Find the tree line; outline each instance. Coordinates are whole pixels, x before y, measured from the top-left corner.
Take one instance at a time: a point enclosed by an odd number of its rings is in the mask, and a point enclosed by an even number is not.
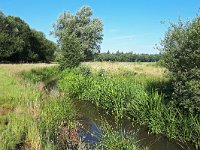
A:
[[[21,18],[12,16],[5,16],[0,10],[0,62],[8,62],[19,63],[26,62],[49,62],[53,60],[54,54],[55,49],[56,51],[56,46],[53,42],[46,39],[44,34],[43,33],[30,28],[28,24],[24,22]]]
[[[127,53],[120,52],[118,51],[115,53],[110,53],[109,51],[106,53],[100,53],[95,55],[94,60],[95,61],[108,61],[125,62],[156,62],[160,60],[161,56],[160,54],[135,54],[131,52]]]
[[[66,11],[62,13],[53,26],[54,30],[50,32],[57,37],[57,45],[51,41],[47,40],[43,33],[30,28],[28,24],[18,17],[10,16],[5,16],[0,10],[0,62],[7,62],[20,63],[27,62],[46,62],[57,61],[62,64],[63,68],[68,67],[73,67],[78,65],[82,61],[108,61],[131,62],[154,62],[160,59],[160,54],[138,54],[118,52],[114,53],[100,53],[100,45],[102,41],[103,37],[103,25],[102,21],[98,18],[91,18],[93,13],[90,7],[84,6],[79,9],[74,15]]]

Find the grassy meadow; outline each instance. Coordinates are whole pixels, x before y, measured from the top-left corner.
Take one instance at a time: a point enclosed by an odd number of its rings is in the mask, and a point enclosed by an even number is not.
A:
[[[85,62],[81,65],[91,68],[92,71],[98,71],[103,70],[110,73],[111,74],[121,74],[129,72],[130,73],[135,74],[135,73],[148,75],[158,77],[163,77],[165,72],[168,71],[164,68],[159,66],[157,63],[153,62]]]

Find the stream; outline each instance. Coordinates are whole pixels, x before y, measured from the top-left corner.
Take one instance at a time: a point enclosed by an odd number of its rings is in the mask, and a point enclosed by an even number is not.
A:
[[[114,130],[115,131],[122,131],[129,136],[133,136],[136,141],[138,147],[144,147],[146,146],[151,150],[195,150],[195,147],[193,146],[189,143],[185,143],[175,140],[169,139],[165,136],[160,134],[151,134],[146,127],[138,125],[129,119],[127,118],[123,118],[120,122],[120,126],[115,124],[114,116],[108,113],[104,110],[103,109],[96,106],[90,102],[88,101],[74,100],[75,108],[77,112],[77,121],[81,124],[81,128],[79,132],[79,135],[84,143],[89,144],[93,144],[98,143],[99,139],[102,135],[103,133],[102,128],[102,124],[103,122],[107,122]],[[55,96],[59,94],[57,86],[57,81],[52,81],[47,84],[46,88],[48,92],[49,93]]]

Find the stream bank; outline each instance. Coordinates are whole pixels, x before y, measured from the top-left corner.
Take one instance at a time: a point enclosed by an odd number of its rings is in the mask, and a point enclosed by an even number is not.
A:
[[[113,132],[117,132],[120,134],[125,134],[126,137],[133,137],[137,143],[137,147],[143,148],[148,147],[149,150],[161,150],[159,149],[166,150],[195,150],[195,147],[190,144],[191,143],[186,143],[175,140],[171,140],[161,134],[155,135],[157,134],[151,134],[147,128],[138,124],[133,122],[130,118],[126,117],[120,120],[121,121],[116,121],[115,117],[111,112],[105,111],[105,110],[101,108],[96,106],[90,102],[86,101],[78,100],[72,100],[75,106],[76,112],[77,110],[76,120],[78,121],[79,125],[78,135],[79,135],[84,145],[90,145],[89,148],[92,145],[98,144],[99,141],[104,134],[104,125],[107,124],[112,128]],[[46,88],[47,92],[56,96],[60,95],[58,89],[57,84],[57,80],[52,80],[54,81],[50,81],[47,85]]]

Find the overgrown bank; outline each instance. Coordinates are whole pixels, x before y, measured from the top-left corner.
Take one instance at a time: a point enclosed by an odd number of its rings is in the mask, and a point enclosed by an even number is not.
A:
[[[0,79],[1,83],[0,90],[1,91],[0,98],[0,125],[1,129],[0,144],[0,149],[4,150],[17,149],[36,149],[41,150],[78,149],[78,148],[87,149],[88,145],[83,144],[77,130],[76,112],[73,103],[67,96],[63,97],[62,94],[56,97],[45,92],[41,87],[48,83],[49,80],[53,80],[58,77],[58,74],[62,72],[56,67],[48,67],[45,65],[0,65]],[[111,148],[118,149],[134,150],[141,149],[137,147],[134,139],[130,140],[122,134],[117,133],[113,133],[111,128],[104,127],[105,135],[100,139],[99,144],[93,146],[98,149],[107,149]],[[30,78],[35,84],[25,81],[21,79],[21,71],[25,71],[23,74],[25,79]],[[118,144],[114,143],[117,141]],[[45,82],[38,82],[43,81]]]
[[[60,149],[63,145],[59,144],[67,141],[61,138],[60,133],[62,133],[61,129],[66,128],[69,130],[74,127],[75,123],[74,121],[75,115],[72,103],[68,100],[64,98],[59,98],[51,97],[38,90],[35,86],[20,79],[17,74],[21,68],[26,68],[25,65],[0,65],[0,83],[1,81],[0,90],[1,91],[0,98],[0,124],[1,130],[0,143],[0,149],[4,150],[11,149]]]
[[[157,87],[151,87],[151,83],[157,82],[160,87],[166,82],[161,80],[161,81],[151,78],[139,76],[129,76],[125,77],[117,76],[110,76],[103,73],[96,74],[92,75],[86,75],[79,73],[76,71],[66,71],[63,75],[62,79],[58,83],[60,90],[69,95],[70,97],[83,100],[88,100],[95,104],[113,112],[117,117],[123,117],[129,115],[136,121],[141,124],[147,125],[153,133],[162,133],[166,135],[171,138],[178,139],[185,141],[191,141],[197,145],[199,145],[199,123],[200,119],[198,115],[194,116],[192,114],[187,116],[182,114],[179,109],[164,100],[164,96],[157,90],[153,88]]]
[[[81,67],[71,70],[67,70],[60,72],[60,76],[58,76],[58,86],[60,91],[64,93],[68,97],[74,99],[85,100],[89,101],[109,111],[113,112],[117,118],[121,118],[127,116],[131,117],[133,121],[143,125],[148,126],[151,132],[159,134],[160,133],[165,135],[172,139],[176,139],[182,141],[191,141],[198,148],[200,144],[199,138],[200,134],[199,123],[200,119],[199,115],[185,115],[177,108],[173,104],[170,100],[170,96],[171,90],[169,86],[170,82],[166,79],[134,73],[126,72],[122,74],[111,75],[111,74],[102,70],[91,73],[90,68]],[[32,79],[33,74],[41,77],[37,81],[42,80],[43,76],[39,73],[34,74],[33,72],[25,77]],[[55,71],[55,68],[51,70]]]

